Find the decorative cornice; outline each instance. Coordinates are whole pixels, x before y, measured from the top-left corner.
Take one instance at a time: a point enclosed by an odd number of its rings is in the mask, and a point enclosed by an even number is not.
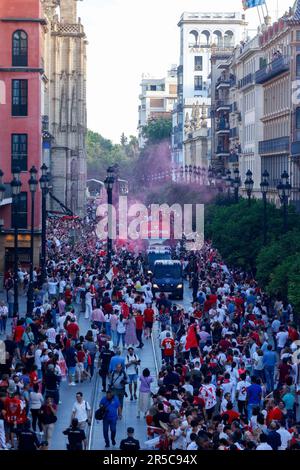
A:
[[[0,72],[19,73],[38,73],[42,74],[44,73],[44,69],[42,68],[38,68],[20,67],[10,67],[6,68],[4,67],[0,67]]]
[[[18,17],[14,18],[13,17],[9,18],[0,18],[0,21],[5,22],[14,22],[35,23],[39,23],[42,25],[47,25],[47,20],[44,18],[26,18]]]

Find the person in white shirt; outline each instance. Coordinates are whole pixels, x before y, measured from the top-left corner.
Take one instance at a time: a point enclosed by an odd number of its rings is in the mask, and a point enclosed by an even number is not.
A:
[[[289,336],[288,331],[286,331],[284,327],[280,327],[279,331],[276,335],[277,345],[277,349],[280,354],[281,351],[285,346]]]
[[[292,435],[285,427],[285,422],[282,422],[279,429],[276,431],[280,434],[281,438],[281,446],[277,449],[280,450],[286,450],[288,447],[291,440],[293,436]]]
[[[57,287],[58,283],[55,279],[51,278],[53,279],[49,279],[48,284],[48,292],[50,299],[56,296],[57,292]]]
[[[240,414],[247,414],[246,404],[247,396],[247,388],[250,384],[244,379],[246,379],[245,374],[241,374],[241,380],[237,383],[236,390],[236,394],[238,405],[238,410]]]
[[[267,438],[266,434],[262,433],[261,435],[260,433],[260,443],[256,448],[257,451],[271,451],[273,450],[271,446],[267,443]]]
[[[192,441],[188,444],[187,449],[188,450],[198,450],[198,446],[196,442],[197,439],[197,435],[195,433],[191,433],[190,436],[190,440]]]
[[[90,291],[89,289],[86,293],[85,298],[86,311],[85,312],[85,319],[91,319],[93,307],[92,309],[92,299],[94,296]]]
[[[185,431],[181,425],[180,421],[179,419],[175,419],[172,424],[173,427],[170,433],[170,438],[172,442],[171,446],[173,451],[174,450],[185,450],[186,448],[186,437]]]
[[[76,401],[73,406],[71,420],[75,418],[78,419],[79,428],[83,430],[85,430],[87,423],[90,423],[91,419],[91,408],[89,404],[86,400],[83,399],[83,395],[82,392],[77,392],[76,395]]]
[[[56,343],[56,331],[54,327],[52,326],[50,326],[46,331],[47,340],[49,344],[55,345]]]

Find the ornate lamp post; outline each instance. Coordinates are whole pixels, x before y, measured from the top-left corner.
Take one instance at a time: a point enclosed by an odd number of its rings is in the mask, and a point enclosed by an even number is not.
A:
[[[31,234],[30,257],[30,278],[27,297],[27,312],[32,313],[34,307],[33,292],[33,279],[34,257],[34,222],[35,200],[35,195],[37,188],[38,183],[37,178],[37,170],[33,165],[30,171],[30,178],[28,182],[29,187],[31,195]]]
[[[264,209],[263,220],[263,242],[265,246],[267,243],[267,195],[269,188],[269,174],[267,170],[265,170],[262,176],[262,180],[260,184],[263,200]]]
[[[20,168],[15,168],[12,172],[13,178],[10,184],[12,192],[12,223],[14,230],[14,301],[13,312],[15,316],[17,315],[19,310],[18,293],[18,285],[19,281],[18,270],[18,260],[19,262],[18,255],[19,255],[18,250],[18,208],[19,196],[21,189],[22,184],[20,180]]]
[[[222,192],[222,188],[223,182],[222,184],[223,179],[222,181],[222,176],[220,172],[218,172],[216,178],[216,183],[218,190],[219,194],[220,193]]]
[[[238,203],[239,199],[239,190],[240,184],[241,186],[239,171],[237,167],[234,171],[233,187],[234,189],[235,202]]]
[[[209,166],[208,171],[208,178],[209,186],[212,186],[213,175],[213,171],[211,167],[212,166]]]
[[[289,199],[291,195],[292,187],[290,183],[289,182],[289,174],[285,171],[284,171],[281,176],[281,181],[277,187],[278,192],[281,203],[283,207],[284,227],[284,232],[286,233],[288,229],[288,218],[287,209],[289,201]]]
[[[47,280],[46,267],[46,229],[47,211],[46,207],[47,199],[47,195],[49,191],[49,185],[48,168],[44,163],[41,168],[42,175],[39,181],[42,194],[42,235],[41,258],[41,281],[42,285]]]
[[[107,248],[107,252],[106,269],[108,273],[111,264],[112,252],[112,236],[113,238],[112,227],[113,223],[112,216],[113,191],[113,187],[115,182],[114,173],[114,168],[110,166],[107,170],[107,177],[104,182],[107,191],[108,213],[108,227]]]
[[[229,198],[230,200],[230,190],[232,183],[231,175],[231,171],[228,169],[226,172],[225,185],[227,189],[228,200]]]
[[[251,204],[251,197],[253,189],[254,183],[253,179],[252,178],[252,173],[250,169],[249,169],[246,174],[246,178],[245,182],[244,182],[248,198],[248,205],[250,208]]]

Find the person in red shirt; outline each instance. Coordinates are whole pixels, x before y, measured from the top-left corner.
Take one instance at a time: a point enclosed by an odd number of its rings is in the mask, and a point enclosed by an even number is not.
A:
[[[281,405],[284,409],[284,404],[282,401],[283,405],[282,404],[278,406],[273,407],[268,411],[266,421],[267,425],[269,425],[272,421],[276,421],[281,422],[281,419],[282,421],[284,415],[283,414],[282,410],[280,408]]]
[[[172,364],[174,363],[174,359],[175,343],[174,339],[172,338],[170,332],[166,333],[166,338],[162,341],[161,345],[163,350],[163,358],[167,364],[171,363]]]
[[[18,393],[15,393],[5,399],[4,404],[4,412],[5,410],[4,418],[7,425],[9,431],[8,435],[11,446],[11,449],[14,449],[14,435],[17,431],[21,429],[22,425],[27,421],[25,406],[22,406],[22,402],[19,397]]]
[[[228,402],[226,406],[226,411],[221,414],[222,417],[227,416],[228,416],[228,424],[231,425],[233,421],[238,420],[240,417],[240,413],[239,413],[233,409],[233,404],[230,402]]]
[[[139,344],[138,348],[142,348],[144,345],[142,341],[142,337],[144,322],[144,318],[141,311],[139,310],[137,310],[137,315],[135,316],[136,326],[136,335],[139,342]]]
[[[151,337],[154,319],[154,311],[152,307],[152,304],[148,304],[147,308],[144,310],[144,314],[145,334],[145,338],[147,339]]]
[[[15,327],[14,334],[14,340],[16,344],[16,352],[19,358],[21,358],[22,339],[23,335],[25,331],[25,328],[23,320],[18,320],[17,322],[17,326]]]
[[[77,340],[79,336],[79,327],[77,323],[76,324],[74,317],[66,327],[66,332],[67,330],[68,335],[71,335],[72,339]]]

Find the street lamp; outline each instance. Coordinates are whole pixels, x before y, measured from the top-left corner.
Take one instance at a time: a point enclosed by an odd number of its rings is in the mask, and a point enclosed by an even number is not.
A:
[[[287,217],[288,219],[287,208],[289,199],[291,195],[292,187],[290,183],[289,182],[289,174],[285,171],[284,171],[281,176],[281,181],[278,185],[277,188],[280,200],[283,207],[284,225],[284,232],[287,232],[288,228],[288,222]]]
[[[233,188],[234,188],[235,202],[238,203],[239,197],[239,188],[241,183],[240,181],[240,177],[238,168],[237,167],[234,171]]]
[[[112,230],[112,214],[113,192],[113,187],[115,182],[114,171],[113,167],[109,167],[107,171],[107,176],[104,182],[107,193],[108,211],[108,225],[107,248],[107,252],[106,267],[107,273],[110,269],[112,254],[112,239],[113,235]]]
[[[18,270],[18,264],[19,260],[18,257],[19,253],[18,246],[18,208],[19,196],[21,189],[22,184],[20,180],[20,168],[14,168],[12,172],[13,178],[10,184],[12,192],[12,223],[14,230],[14,303],[13,310],[14,316],[17,316],[19,311],[18,294],[18,285],[19,281]]]
[[[263,242],[265,246],[267,243],[267,195],[269,188],[269,174],[267,170],[266,169],[262,175],[262,180],[260,184],[262,194],[263,198],[264,209],[263,222]]]
[[[228,169],[226,172],[227,177],[225,179],[225,185],[227,189],[228,199],[230,199],[230,190],[232,183],[231,175],[231,171]]]
[[[31,234],[30,257],[30,278],[27,297],[27,312],[32,313],[34,307],[33,292],[33,279],[34,257],[34,221],[35,199],[35,195],[37,188],[38,184],[37,177],[37,171],[34,165],[30,170],[30,178],[28,181],[28,183],[31,195]]]
[[[204,166],[202,169],[202,184],[205,185],[206,181],[206,169]]]
[[[251,204],[251,195],[253,190],[254,182],[252,178],[252,173],[250,169],[249,169],[246,174],[246,178],[245,182],[244,182],[248,198],[248,205],[250,208]]]
[[[213,171],[211,167],[212,166],[209,166],[208,171],[208,178],[209,186],[213,185],[212,184],[213,176]]]
[[[42,175],[39,181],[42,194],[42,232],[41,255],[41,284],[45,283],[47,279],[46,268],[46,226],[47,212],[46,208],[47,196],[49,189],[49,185],[48,168],[44,163],[41,168]]]
[[[219,193],[223,192],[222,191],[222,176],[220,172],[218,172],[216,178],[216,183],[218,190]]]

